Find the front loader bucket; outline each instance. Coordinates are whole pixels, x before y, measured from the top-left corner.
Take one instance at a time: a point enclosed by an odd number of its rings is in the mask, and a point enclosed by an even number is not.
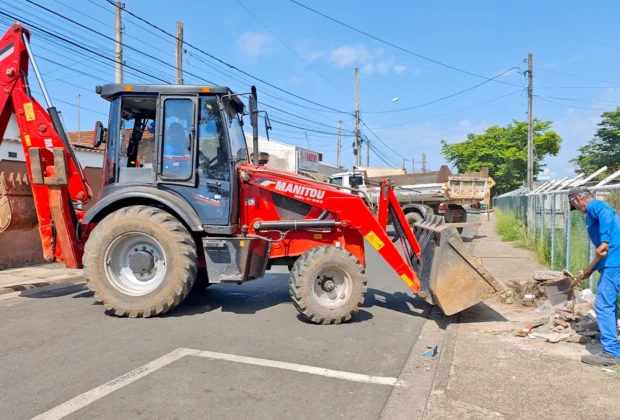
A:
[[[31,189],[26,174],[17,174],[11,173],[7,176],[2,171],[0,174],[0,232],[19,230],[25,231],[30,230],[37,226],[38,220]]]
[[[462,241],[456,228],[447,226],[442,216],[427,216],[424,220],[414,225],[414,232],[421,249],[419,263],[414,265],[414,269],[420,281],[420,296],[424,298],[430,303],[437,305],[441,308],[445,315],[453,315],[485,299],[495,293],[503,290],[502,285],[490,275],[472,255]]]

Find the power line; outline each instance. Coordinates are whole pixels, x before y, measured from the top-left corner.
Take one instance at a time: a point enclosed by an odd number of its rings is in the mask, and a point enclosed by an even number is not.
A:
[[[309,7],[295,0],[289,0],[293,3],[312,12],[338,24],[387,45],[409,54],[444,67],[466,74],[487,80],[490,80],[490,78],[438,61],[414,52],[385,40],[347,24]],[[512,83],[495,80],[493,80],[499,83],[515,86],[519,86]]]
[[[32,0],[24,0],[52,14],[70,22],[80,27],[96,34],[109,40],[114,42],[116,44],[120,43],[117,40],[87,26],[52,10],[35,2]],[[124,47],[137,52],[170,68],[175,69],[175,65],[168,63],[137,48],[131,46],[123,42]],[[184,72],[194,77],[201,79],[210,84],[215,84],[213,82],[196,75],[186,72]]]
[[[477,103],[473,105],[456,110],[445,113],[434,115],[427,118],[427,117],[418,118],[395,124],[386,126],[376,127],[375,126],[375,130],[379,130],[384,129],[411,124],[411,123],[436,118],[443,116],[449,115],[477,107],[481,105],[495,101],[515,94],[523,91],[523,88],[494,98],[481,102]]]
[[[378,141],[395,154],[396,156],[401,157],[401,154],[400,154],[394,150],[389,146],[371,129],[368,126],[363,120],[360,120],[360,121],[364,127],[369,130]]]
[[[537,70],[541,70],[547,72],[563,75],[571,77],[600,82],[604,83],[608,83],[616,85],[620,85],[620,83],[599,79],[568,73],[552,70],[541,67],[535,69]]]
[[[29,26],[34,28],[53,37],[61,40],[83,50],[87,51],[104,59],[115,63],[117,62],[115,59],[107,57],[102,54],[68,39],[60,35],[55,34],[42,28],[39,26],[28,22],[24,19],[20,19],[23,21]],[[169,82],[165,80],[151,75],[141,70],[129,65],[124,64],[124,66],[133,70],[137,72],[145,75],[165,83],[169,85]],[[20,20],[14,16],[4,12],[0,10],[0,15],[7,17],[14,20]]]
[[[203,50],[184,40],[183,43],[216,61],[228,67],[241,73],[282,92],[304,101],[338,113],[347,114],[351,114],[313,101],[288,91],[270,83],[247,72],[210,54]],[[172,34],[137,15],[125,8],[124,11],[137,19],[154,28],[177,40],[176,35]],[[113,4],[112,0],[106,0],[108,3]]]
[[[498,78],[511,71],[520,68],[517,66],[510,68],[495,76],[478,84],[466,89],[460,91],[437,99],[421,104],[411,107],[394,110],[380,111],[376,113],[390,113],[406,111],[416,109],[436,103],[452,97],[467,93],[485,84]]]
[[[313,66],[296,52],[295,50],[279,37],[264,23],[245,6],[240,0],[236,0],[239,5],[251,16],[269,32],[282,44],[294,54],[310,68],[315,72],[323,79],[346,96],[352,99],[347,93],[343,91],[340,87],[333,83]]]
[[[544,101],[552,103],[558,105],[570,108],[574,108],[587,110],[606,111],[610,111],[610,109],[590,108],[573,105],[569,104],[565,104],[548,99],[544,96],[534,95],[536,97]]]

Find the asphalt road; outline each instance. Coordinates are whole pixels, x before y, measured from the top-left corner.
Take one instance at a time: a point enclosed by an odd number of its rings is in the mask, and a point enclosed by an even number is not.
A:
[[[397,379],[431,308],[410,293],[407,287],[371,248],[367,253],[369,289],[363,308],[350,324],[319,326],[302,321],[289,300],[287,289],[288,271],[271,272],[263,279],[240,285],[213,285],[203,294],[190,296],[181,306],[167,316],[151,319],[126,319],[106,315],[101,305],[95,305],[91,295],[80,286],[0,301],[0,419],[29,419],[47,412],[45,419],[246,419],[378,419],[394,386],[352,379],[357,374]],[[191,355],[168,360],[170,353],[180,348],[219,353],[216,358]],[[340,371],[335,377],[307,371],[310,366]],[[252,357],[251,361],[228,360],[237,356]]]

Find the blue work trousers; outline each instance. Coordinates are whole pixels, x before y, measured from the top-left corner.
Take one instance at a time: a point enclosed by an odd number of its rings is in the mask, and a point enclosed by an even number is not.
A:
[[[620,344],[618,340],[617,326],[618,312],[618,298],[620,291],[620,267],[608,267],[600,271],[600,278],[598,282],[594,307],[601,336],[601,344],[603,352],[616,357],[620,357]]]

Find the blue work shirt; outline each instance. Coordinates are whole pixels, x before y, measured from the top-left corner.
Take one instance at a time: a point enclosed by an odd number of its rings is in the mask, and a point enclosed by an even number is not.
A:
[[[599,271],[605,268],[612,267],[620,267],[620,217],[616,214],[615,210],[603,201],[595,199],[589,202],[586,207],[586,225],[588,234],[595,247],[599,247],[602,242],[608,242],[608,255],[597,263],[595,270]]]

